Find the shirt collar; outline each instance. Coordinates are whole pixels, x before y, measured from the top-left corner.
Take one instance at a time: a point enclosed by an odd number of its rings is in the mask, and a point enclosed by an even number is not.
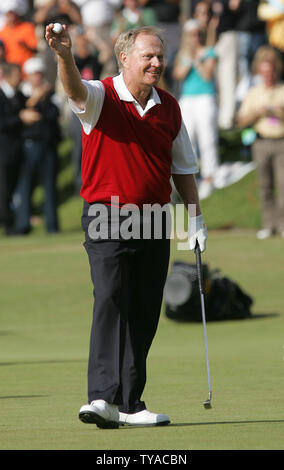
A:
[[[1,88],[4,93],[6,96],[6,97],[10,99],[14,97],[15,93],[15,90],[7,81],[3,80],[1,82]]]
[[[152,91],[147,103],[147,104],[144,110],[130,92],[127,87],[124,81],[122,73],[113,78],[113,84],[116,91],[120,99],[121,100],[129,102],[133,102],[136,107],[141,115],[144,115],[149,109],[157,104],[161,104],[160,98],[155,88],[152,86]],[[141,112],[142,109],[142,114]]]

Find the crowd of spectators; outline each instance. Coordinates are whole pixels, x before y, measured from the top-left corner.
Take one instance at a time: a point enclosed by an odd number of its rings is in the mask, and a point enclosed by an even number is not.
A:
[[[70,112],[57,79],[57,67],[56,58],[44,39],[45,25],[58,22],[66,25],[71,36],[75,59],[82,78],[89,80],[98,79],[116,75],[118,71],[113,51],[114,44],[119,34],[126,29],[143,25],[155,25],[163,30],[166,41],[166,69],[160,85],[174,95],[180,102],[185,123],[200,160],[201,183],[207,182],[204,198],[209,195],[213,188],[212,176],[219,163],[218,146],[219,130],[229,131],[239,125],[238,112],[250,89],[262,79],[261,74],[252,72],[252,64],[256,53],[262,47],[271,45],[282,60],[284,49],[284,2],[280,0],[277,4],[256,0],[2,0],[0,7],[0,224],[6,234],[27,234],[31,231],[32,197],[36,175],[44,190],[44,214],[47,233],[54,233],[60,230],[57,212],[56,180],[58,155],[57,151],[59,140],[69,135],[73,140],[72,160],[74,169],[74,193],[80,192],[81,130],[78,119]],[[272,10],[278,6],[279,10],[276,14],[279,42],[271,26]],[[243,120],[247,124],[252,127],[254,122]]]

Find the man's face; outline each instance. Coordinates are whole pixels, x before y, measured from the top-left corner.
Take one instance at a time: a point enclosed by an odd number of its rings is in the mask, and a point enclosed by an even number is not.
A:
[[[200,24],[205,27],[207,26],[209,19],[209,8],[208,3],[201,1],[199,2],[198,2],[195,8],[194,18],[199,21]]]
[[[125,8],[129,8],[131,10],[136,10],[139,6],[137,0],[123,0],[123,5]]]
[[[270,86],[271,85],[275,83],[277,77],[274,65],[269,61],[264,61],[260,63],[258,69],[259,74],[261,75],[265,83]]]
[[[11,10],[6,13],[6,23],[11,26],[17,23],[17,21],[19,18],[19,16],[13,11]]]
[[[27,78],[28,82],[31,84],[33,88],[36,88],[42,85],[43,81],[43,74],[40,72],[34,72],[29,74],[28,73]]]
[[[11,71],[11,73],[6,78],[7,82],[14,88],[17,88],[19,85],[21,81],[21,71],[20,67],[14,67]]]
[[[126,75],[127,79],[133,82],[137,85],[146,85],[153,86],[157,85],[164,69],[164,48],[159,38],[153,35],[141,33],[137,37],[134,46],[128,54],[121,52],[121,61],[123,65],[124,72]]]

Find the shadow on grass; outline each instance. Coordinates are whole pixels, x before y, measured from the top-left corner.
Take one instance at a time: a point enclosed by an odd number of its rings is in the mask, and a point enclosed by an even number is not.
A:
[[[278,317],[282,314],[276,313],[272,312],[274,313],[253,313],[249,316],[241,318],[229,318],[212,319],[208,318],[206,319],[208,323],[225,323],[237,321],[247,321],[263,319],[270,319]]]
[[[216,421],[209,422],[187,423],[171,423],[167,425],[151,426],[143,425],[139,425],[135,426],[127,425],[120,426],[120,429],[126,429],[145,428],[154,427],[158,429],[163,428],[182,427],[189,426],[187,427],[195,426],[218,425],[224,425],[245,424],[249,424],[280,423],[284,423],[284,420],[248,420],[246,421]]]
[[[282,314],[279,313],[252,313],[250,316],[237,318],[221,318],[217,319],[213,318],[213,319],[206,317],[206,322],[211,324],[224,323],[240,321],[241,322],[256,320],[263,319],[270,319],[278,317]],[[187,319],[174,318],[170,318],[166,316],[165,309],[164,308],[163,312],[165,316],[168,320],[173,321],[176,323],[192,324],[201,323],[202,321],[201,315],[199,321],[195,320],[196,321],[191,321]]]
[[[228,425],[237,424],[254,424],[275,423],[284,423],[284,420],[249,420],[245,421],[231,421],[209,422],[189,423],[172,423],[167,426],[173,427],[184,426],[194,426],[213,425],[223,425],[230,424]]]
[[[14,396],[0,396],[0,400],[3,399],[22,399],[31,398],[44,398],[48,396],[49,395],[16,395]]]
[[[29,361],[1,362],[0,363],[0,367],[2,366],[25,365],[42,364],[71,363],[84,363],[88,360],[86,359],[63,359],[61,360],[45,360]]]
[[[248,320],[260,319],[267,318],[279,317],[281,315],[278,313],[253,313],[252,315]]]

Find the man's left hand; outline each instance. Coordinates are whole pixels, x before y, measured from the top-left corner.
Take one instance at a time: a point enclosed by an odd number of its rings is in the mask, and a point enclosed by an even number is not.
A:
[[[189,222],[188,234],[189,242],[189,246],[190,250],[194,250],[196,245],[197,240],[199,245],[201,252],[205,251],[206,247],[206,241],[208,237],[207,228],[202,215],[201,215],[194,217],[190,217]]]

